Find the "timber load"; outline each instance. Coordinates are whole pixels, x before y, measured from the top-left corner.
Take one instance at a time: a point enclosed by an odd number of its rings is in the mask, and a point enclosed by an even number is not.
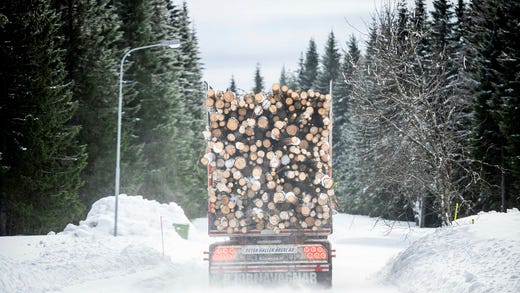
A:
[[[208,183],[210,226],[220,234],[236,234],[270,230],[275,233],[297,230],[315,232],[331,229],[331,210],[335,201],[333,188],[334,182],[331,177],[331,148],[330,137],[332,129],[331,112],[332,101],[330,95],[312,91],[296,91],[274,83],[270,93],[250,93],[238,95],[230,91],[216,91],[209,88],[205,102],[208,113],[208,124],[205,134],[207,142],[206,152],[201,162],[208,167]]]

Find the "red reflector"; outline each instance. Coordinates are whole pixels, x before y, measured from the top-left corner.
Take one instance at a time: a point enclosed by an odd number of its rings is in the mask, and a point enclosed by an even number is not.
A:
[[[220,261],[222,262],[231,261],[234,257],[236,253],[236,249],[232,247],[216,247],[213,251],[211,258],[212,261]]]
[[[308,245],[303,247],[303,251],[305,256],[308,260],[327,260],[328,256],[328,252],[327,251],[323,246],[319,245]]]

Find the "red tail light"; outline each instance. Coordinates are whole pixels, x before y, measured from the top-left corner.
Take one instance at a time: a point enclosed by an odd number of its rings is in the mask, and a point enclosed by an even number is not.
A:
[[[328,251],[321,245],[307,245],[303,247],[303,251],[305,256],[308,260],[327,260],[328,258]]]
[[[236,248],[232,247],[221,246],[214,248],[211,258],[212,261],[223,262],[231,261],[235,256],[237,251],[236,252]]]

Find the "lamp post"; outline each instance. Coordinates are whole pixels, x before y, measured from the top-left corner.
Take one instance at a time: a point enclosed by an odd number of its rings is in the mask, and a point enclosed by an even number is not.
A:
[[[122,111],[123,84],[124,69],[123,68],[125,60],[130,54],[136,51],[156,47],[163,47],[178,48],[180,44],[179,40],[175,39],[173,40],[167,40],[154,44],[133,48],[126,52],[123,56],[120,63],[119,95],[118,106],[117,136],[116,162],[115,177],[115,209],[114,232],[114,236],[117,236],[118,210],[118,199],[120,184],[120,159],[121,137]]]

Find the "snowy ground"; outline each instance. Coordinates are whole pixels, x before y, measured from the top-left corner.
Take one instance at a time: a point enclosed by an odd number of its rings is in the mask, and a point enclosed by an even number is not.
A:
[[[212,240],[206,235],[206,223],[203,218],[189,223],[182,210],[174,203],[167,205],[144,199],[138,196],[121,196],[119,202],[119,237],[113,237],[113,197],[103,198],[95,204],[86,219],[79,226],[69,225],[64,231],[54,235],[32,236],[0,237],[0,292],[239,292],[265,292],[264,288],[236,288],[216,289],[208,287],[207,264],[203,259],[203,254]],[[339,214],[334,217],[334,233],[331,237],[337,256],[334,261],[333,288],[327,292],[520,292],[520,212],[512,209],[508,214],[484,213],[460,220],[451,227],[439,229],[419,229],[406,223],[385,222],[361,216]],[[190,234],[188,240],[183,239],[173,230],[173,223],[190,224]],[[312,292],[301,288],[279,288],[271,292]],[[161,234],[161,217],[164,230],[164,256]]]

